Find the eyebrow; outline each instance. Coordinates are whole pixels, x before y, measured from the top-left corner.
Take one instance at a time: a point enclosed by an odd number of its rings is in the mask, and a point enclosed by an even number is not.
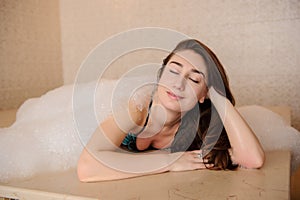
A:
[[[204,78],[206,77],[204,73],[196,69],[192,69],[192,72],[200,74],[202,74]],[[175,61],[171,61],[170,64],[172,64],[172,63],[177,65],[181,67],[182,67],[184,66],[180,63]]]

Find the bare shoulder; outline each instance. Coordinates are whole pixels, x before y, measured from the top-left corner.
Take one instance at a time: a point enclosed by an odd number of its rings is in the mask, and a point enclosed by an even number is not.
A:
[[[129,112],[132,120],[139,126],[143,125],[145,121],[148,111],[150,102],[152,98],[153,86],[151,87],[144,87],[140,88],[134,92],[129,101]]]

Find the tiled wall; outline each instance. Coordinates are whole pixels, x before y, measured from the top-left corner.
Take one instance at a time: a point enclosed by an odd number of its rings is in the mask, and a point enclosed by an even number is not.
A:
[[[49,1],[45,0],[0,0],[0,109],[16,108],[27,98],[39,96],[49,90],[63,84],[60,34],[59,11],[59,4],[58,0],[53,0]]]
[[[81,63],[90,51],[98,44],[114,34],[133,28],[149,26],[155,26],[173,29],[199,39],[205,43],[213,49],[225,66],[230,77],[232,87],[239,105],[251,104],[270,105],[289,105],[292,109],[292,124],[300,130],[300,92],[299,88],[300,82],[300,0],[269,0],[235,1],[227,0],[223,1],[215,0],[208,1],[204,0],[176,0],[172,1],[166,0],[141,1],[133,0],[122,1],[112,0],[90,1],[72,0],[60,1],[62,32],[62,40],[64,83],[72,82]]]

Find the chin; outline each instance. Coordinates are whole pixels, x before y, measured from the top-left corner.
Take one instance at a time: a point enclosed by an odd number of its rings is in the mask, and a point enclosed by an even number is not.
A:
[[[163,103],[163,105],[166,109],[176,112],[181,113],[186,112],[192,109],[193,107],[194,109],[195,104],[191,105],[193,104],[186,105],[182,105],[182,103],[178,102],[179,101],[175,102],[170,101],[168,102]]]

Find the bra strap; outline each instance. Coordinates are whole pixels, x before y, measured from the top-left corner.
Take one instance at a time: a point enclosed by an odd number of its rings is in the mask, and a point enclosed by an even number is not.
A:
[[[150,114],[151,113],[151,109],[153,102],[153,98],[151,97],[150,103],[149,103],[147,116],[144,124],[141,130],[135,134],[137,136],[144,131],[148,123]]]

